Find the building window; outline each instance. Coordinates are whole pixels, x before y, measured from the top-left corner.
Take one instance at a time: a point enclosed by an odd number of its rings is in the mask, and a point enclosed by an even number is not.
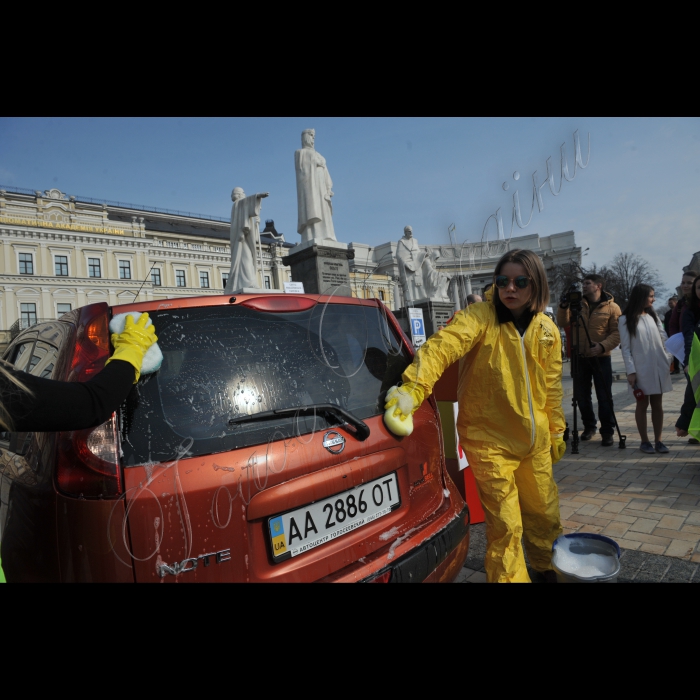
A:
[[[58,255],[54,257],[55,267],[55,276],[68,276],[68,256]]]
[[[21,274],[34,275],[33,260],[33,255],[30,253],[19,253],[19,273]]]
[[[119,279],[131,279],[131,270],[130,261],[126,260],[119,260]]]
[[[385,301],[385,294],[383,290],[379,290],[379,297],[381,301]]]
[[[57,306],[57,314],[59,317],[71,311],[73,306],[69,303],[58,303]]]
[[[199,275],[200,283],[200,287],[203,288],[209,288],[209,274],[208,272],[200,271]]]
[[[89,277],[94,278],[101,278],[101,262],[99,258],[88,258],[88,267]]]
[[[186,286],[186,282],[185,271],[183,270],[176,270],[176,286],[179,287],[184,287]]]
[[[229,273],[222,273],[222,281],[223,289],[225,289],[228,281]]]
[[[271,284],[270,277],[269,275],[265,275],[264,278],[264,288],[267,289],[271,289]]]
[[[151,281],[154,286],[162,286],[161,276],[161,272],[159,268],[153,268],[151,272]]]
[[[36,324],[38,322],[35,303],[20,303],[21,319],[21,328],[24,329]]]

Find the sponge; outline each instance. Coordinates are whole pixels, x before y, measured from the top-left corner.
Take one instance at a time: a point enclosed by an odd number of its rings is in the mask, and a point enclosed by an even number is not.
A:
[[[410,435],[413,431],[413,418],[411,414],[405,416],[404,420],[393,415],[396,409],[395,405],[385,410],[384,421],[388,429],[394,434],[401,437]]]
[[[141,375],[150,374],[160,369],[163,361],[163,355],[157,343],[154,343],[146,352],[143,359],[141,370]],[[126,317],[130,315],[136,323],[140,317],[142,312],[132,312],[119,314],[113,317],[109,324],[110,333],[121,333],[124,329],[126,321]],[[153,325],[152,321],[149,317],[146,327]]]

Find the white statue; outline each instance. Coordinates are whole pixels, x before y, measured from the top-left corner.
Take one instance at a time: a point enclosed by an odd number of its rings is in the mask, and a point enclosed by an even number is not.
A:
[[[404,229],[404,237],[399,240],[397,247],[397,258],[401,283],[404,293],[405,304],[407,304],[428,296],[424,288],[423,280],[422,267],[426,254],[420,247],[413,235],[412,227],[407,225]]]
[[[295,162],[298,208],[298,233],[302,235],[301,243],[312,240],[322,241],[326,238],[336,242],[332,217],[332,183],[324,158],[314,148],[315,130],[307,129],[302,132],[302,148],[295,152]]]
[[[448,285],[451,277],[437,269],[436,262],[440,256],[438,252],[434,251],[424,257],[423,268],[423,279],[427,297],[436,301],[449,301]]]
[[[225,289],[226,294],[245,287],[257,288],[261,286],[258,274],[259,218],[261,206],[261,199],[267,197],[269,193],[260,193],[246,197],[242,188],[236,186],[231,195],[233,203],[231,213],[230,238],[231,252],[231,268]]]

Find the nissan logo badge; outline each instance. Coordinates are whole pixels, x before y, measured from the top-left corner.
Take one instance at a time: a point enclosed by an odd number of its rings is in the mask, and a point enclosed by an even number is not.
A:
[[[323,441],[323,447],[333,454],[338,454],[342,452],[345,446],[345,439],[342,435],[335,431],[330,431],[325,434]]]

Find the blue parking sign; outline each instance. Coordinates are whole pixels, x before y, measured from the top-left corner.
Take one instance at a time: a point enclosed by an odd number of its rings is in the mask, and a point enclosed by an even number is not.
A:
[[[426,341],[426,332],[424,322],[422,309],[418,308],[409,308],[408,313],[410,321],[410,329],[413,343],[415,347],[418,347]]]

